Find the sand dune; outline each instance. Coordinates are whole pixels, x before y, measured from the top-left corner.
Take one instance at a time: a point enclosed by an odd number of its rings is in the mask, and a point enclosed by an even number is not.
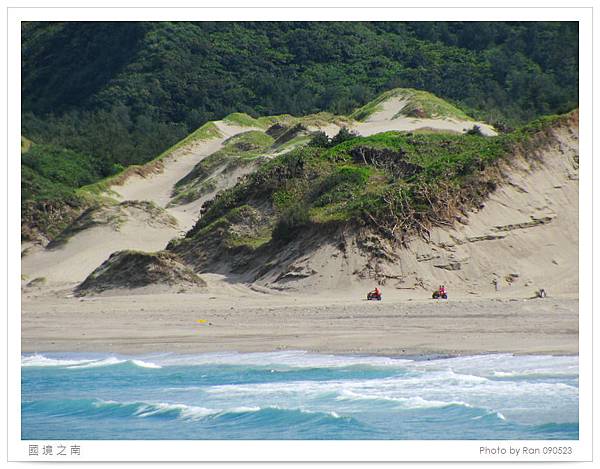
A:
[[[479,126],[483,134],[488,135],[497,135],[492,127],[484,123],[450,118],[416,118],[399,115],[407,102],[404,98],[392,98],[381,103],[381,110],[372,114],[366,121],[355,124],[351,128],[361,135],[367,136],[382,132],[391,130],[402,131],[411,131],[419,129],[428,129],[450,131],[461,133],[471,128],[475,125]]]
[[[352,232],[315,244],[300,258],[290,265],[284,252],[272,273],[262,279],[261,284],[271,288],[288,290],[341,291],[354,291],[381,283],[388,287],[413,292],[414,297],[426,296],[441,284],[445,284],[456,297],[506,296],[531,297],[540,287],[555,295],[577,295],[579,286],[578,277],[579,256],[578,249],[578,136],[572,129],[563,128],[555,133],[555,143],[540,152],[539,160],[520,158],[503,169],[509,179],[489,196],[482,208],[474,210],[451,227],[433,229],[429,241],[417,238],[411,240],[406,248],[387,248],[386,256],[374,256],[363,248],[366,240]],[[376,252],[381,251],[377,244],[368,241]],[[338,247],[342,240],[344,251]]]
[[[465,224],[457,223],[452,230],[437,229],[432,234],[432,243],[416,242],[411,246],[413,263],[405,264],[405,270],[421,271],[421,275],[450,284],[467,292],[494,291],[500,293],[529,295],[540,287],[552,293],[578,294],[578,278],[579,256],[578,246],[579,232],[579,211],[578,170],[574,161],[578,153],[577,137],[564,128],[558,136],[559,144],[544,152],[542,161],[534,165],[521,160],[518,169],[511,169],[508,182],[491,194],[484,207],[470,214]],[[460,270],[445,270],[453,267],[454,263],[460,263]]]
[[[489,125],[481,122],[451,118],[422,118],[410,117],[400,114],[407,102],[404,98],[399,97],[395,98],[393,97],[380,104],[380,109],[372,114],[364,122],[356,121],[347,126],[348,129],[362,136],[368,136],[379,133],[389,131],[414,131],[420,129],[434,131],[445,131],[459,133],[463,133],[477,125],[483,134],[488,136],[492,136],[497,134],[495,130]],[[330,124],[317,129],[325,132],[328,136],[332,137],[338,133],[342,126],[335,124]]]
[[[79,283],[114,251],[126,249],[144,249],[150,251],[161,250],[171,238],[178,234],[178,228],[174,223],[158,219],[157,213],[150,213],[143,208],[131,207],[120,208],[116,214],[111,214],[116,220],[104,223],[93,224],[88,228],[77,232],[65,242],[55,247],[51,243],[47,248],[36,247],[34,252],[22,258],[21,267],[22,274],[27,276],[27,282],[35,278],[44,278],[46,283]],[[98,210],[114,212],[114,207]]]
[[[231,136],[249,129],[218,122],[217,125],[223,136],[220,138],[196,142],[176,150],[164,160],[164,169],[158,173],[152,173],[146,177],[132,175],[121,185],[115,185],[110,188],[120,202],[141,200],[152,202],[175,218],[177,224],[155,226],[146,215],[138,213],[125,213],[125,218],[118,226],[94,225],[73,235],[64,245],[53,248],[34,247],[22,258],[21,273],[25,278],[24,285],[35,278],[43,278],[47,285],[68,283],[73,284],[79,283],[115,251],[127,249],[154,251],[164,249],[170,240],[184,233],[191,228],[197,219],[203,201],[199,200],[188,204],[165,208],[172,199],[172,191],[176,182],[189,173],[199,161],[221,148],[223,141]]]
[[[151,175],[145,178],[138,175],[131,176],[123,185],[113,186],[112,190],[117,193],[121,200],[149,200],[164,208],[178,220],[180,231],[188,231],[197,219],[203,201],[198,201],[173,207],[167,207],[172,198],[173,189],[176,183],[190,172],[198,162],[221,148],[224,141],[228,138],[239,133],[251,130],[251,128],[230,125],[219,120],[216,124],[223,137],[214,139],[195,142],[175,151],[164,163],[164,170],[160,173]]]

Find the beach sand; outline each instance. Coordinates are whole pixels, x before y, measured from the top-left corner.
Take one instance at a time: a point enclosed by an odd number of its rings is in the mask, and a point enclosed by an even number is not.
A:
[[[227,351],[248,352],[294,350],[341,354],[373,354],[389,356],[434,354],[467,355],[493,352],[523,354],[578,354],[578,299],[573,296],[540,299],[514,298],[504,295],[493,298],[452,298],[448,301],[427,299],[427,293],[389,291],[382,302],[367,302],[359,292],[340,294],[334,297],[256,291],[239,285],[224,284],[221,293],[149,293],[142,295],[107,296],[79,298],[47,293],[37,296],[34,292],[24,295],[22,309],[22,352],[110,352],[128,354],[157,352],[194,353]]]

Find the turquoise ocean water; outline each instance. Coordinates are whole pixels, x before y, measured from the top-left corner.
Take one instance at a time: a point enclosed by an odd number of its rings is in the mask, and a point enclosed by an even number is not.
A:
[[[578,356],[517,356],[499,354],[446,358],[396,358],[324,355],[292,351],[267,353],[217,353],[190,355],[154,354],[133,357],[110,354],[26,354],[22,356],[22,439],[28,439],[435,439],[578,439]]]

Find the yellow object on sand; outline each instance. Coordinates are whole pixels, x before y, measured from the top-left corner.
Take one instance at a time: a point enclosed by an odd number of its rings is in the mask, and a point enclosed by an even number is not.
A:
[[[202,323],[200,324],[205,323],[208,322],[206,321],[208,320],[200,319],[195,321],[198,323]]]

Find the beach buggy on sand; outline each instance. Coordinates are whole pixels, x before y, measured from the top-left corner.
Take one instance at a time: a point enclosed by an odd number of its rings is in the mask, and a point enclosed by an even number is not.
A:
[[[368,292],[367,296],[367,300],[374,300],[381,301],[382,299],[382,294],[381,290],[377,287],[372,291]]]
[[[446,289],[444,285],[440,285],[438,289],[437,290],[433,292],[432,297],[434,299],[446,299],[448,298]]]

